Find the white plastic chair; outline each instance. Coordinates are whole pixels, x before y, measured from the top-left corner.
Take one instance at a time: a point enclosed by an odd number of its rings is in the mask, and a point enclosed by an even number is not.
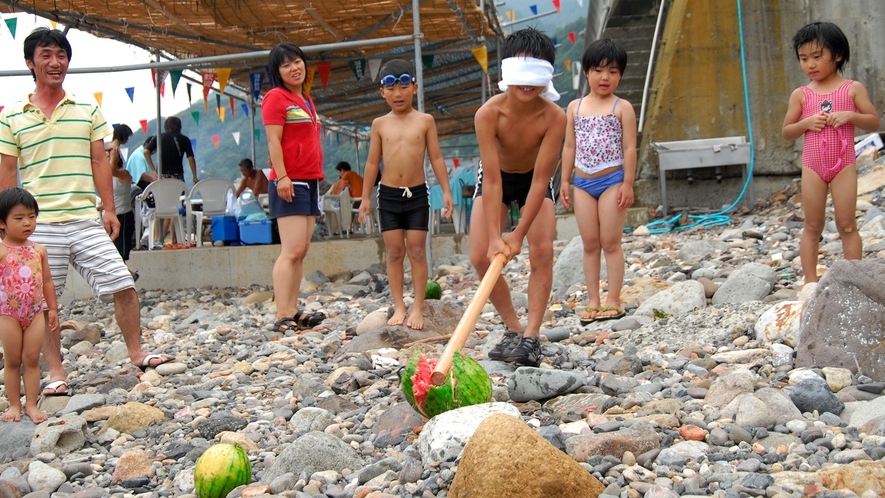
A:
[[[229,180],[217,178],[210,178],[198,182],[189,192],[185,201],[188,239],[194,233],[197,248],[202,246],[203,223],[213,216],[220,216],[228,214],[227,207],[228,192],[237,192],[234,184]],[[193,210],[192,201],[199,196],[202,200],[202,210]]]
[[[359,222],[359,208],[352,208],[353,223],[361,228],[366,235],[374,233],[377,228],[380,232],[380,227],[378,215],[378,204],[377,199],[378,185],[372,187],[369,199],[372,203],[369,215],[368,223]],[[353,198],[352,201],[356,202],[362,199]]]
[[[141,204],[151,194],[153,194],[155,205],[155,215],[150,219],[148,227],[149,235],[149,243],[148,247],[151,251],[154,246],[154,227],[157,222],[164,219],[169,219],[173,220],[176,235],[179,242],[185,241],[179,208],[184,197],[187,193],[187,186],[183,181],[175,179],[162,179],[149,184],[138,198]]]
[[[326,222],[329,227],[330,233],[338,232],[341,238],[349,236],[352,220],[352,202],[348,190],[344,189],[340,194],[331,194],[331,189],[322,197],[322,210],[325,216]],[[336,224],[333,226],[330,222],[333,217]]]

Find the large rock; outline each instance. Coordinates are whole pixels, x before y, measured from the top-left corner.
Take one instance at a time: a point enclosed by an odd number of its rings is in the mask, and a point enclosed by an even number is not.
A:
[[[699,457],[704,455],[708,447],[708,444],[700,441],[684,441],[662,450],[656,458],[655,463],[673,468],[681,469],[687,461],[695,460]]]
[[[103,426],[99,432],[101,434],[112,428],[121,433],[131,434],[141,429],[145,429],[154,423],[159,423],[165,419],[165,415],[160,409],[137,402],[129,402],[117,408],[114,413]]]
[[[800,318],[804,302],[800,301],[780,301],[770,308],[759,317],[754,327],[756,338],[765,344],[782,343],[794,348],[798,343],[800,328]]]
[[[451,301],[429,300],[424,302],[424,326],[422,330],[414,330],[404,326],[385,326],[379,329],[368,331],[358,336],[338,350],[338,354],[357,353],[385,348],[402,349],[406,344],[421,340],[439,337],[451,334],[455,329],[464,311],[464,307]]]
[[[680,282],[665,290],[655,294],[641,304],[634,315],[654,316],[654,308],[675,316],[682,315],[698,309],[703,309],[706,305],[704,285],[694,280]]]
[[[635,456],[660,447],[660,440],[654,428],[649,423],[639,422],[628,428],[624,428],[613,432],[597,434],[581,434],[570,437],[566,441],[566,451],[575,461],[584,462],[594,455],[610,455],[621,459],[625,451],[631,451]]]
[[[794,387],[790,393],[790,398],[798,409],[803,412],[812,412],[816,410],[820,413],[828,412],[839,415],[844,408],[844,403],[840,400],[830,391],[829,387],[824,379],[818,377],[804,380]]]
[[[60,486],[67,481],[66,475],[61,471],[38,460],[34,460],[28,465],[27,481],[33,491],[40,491],[52,494]]]
[[[701,261],[706,255],[714,256],[723,253],[728,250],[728,245],[725,241],[706,239],[700,240],[692,240],[684,242],[679,249],[678,257],[683,260],[688,260]]]
[[[881,345],[885,312],[885,265],[869,261],[837,260],[820,281],[814,293],[802,312],[800,340],[797,349],[796,366],[822,366],[847,368],[857,375],[859,367],[863,374],[878,381],[885,381],[885,357]]]
[[[49,452],[59,456],[64,456],[83,447],[86,442],[85,428],[87,423],[84,418],[76,415],[68,415],[58,419],[50,419],[38,426],[35,431],[33,440],[29,443],[32,455]]]
[[[850,425],[848,426],[861,427],[885,413],[885,396],[882,396],[870,401],[850,402],[845,404],[845,409],[839,416]]]
[[[756,376],[753,372],[747,369],[739,369],[722,376],[715,380],[710,387],[704,399],[707,404],[719,407],[723,406],[729,403],[738,396],[744,394],[751,394],[755,390]]]
[[[21,422],[6,422],[0,421],[0,456],[8,451],[24,447],[28,447],[34,436],[36,427],[30,419],[23,416]]]
[[[872,491],[877,496],[885,496],[885,462],[856,461],[846,465],[837,465],[820,470],[817,475],[821,484],[832,490],[840,490],[849,489],[858,495],[863,495],[868,491]]]
[[[293,431],[297,433],[303,434],[316,431],[322,431],[333,422],[335,415],[331,412],[322,408],[310,407],[306,407],[297,411],[289,420],[289,424]]]
[[[723,417],[733,418],[738,426],[745,428],[764,427],[768,427],[774,425],[777,417],[773,410],[763,401],[752,395],[748,394],[744,394],[737,397],[727,404],[721,411]]]
[[[516,496],[523,498],[539,498],[556,497],[595,498],[604,491],[605,487],[574,460],[564,454],[518,418],[503,414],[496,414],[487,418],[480,424],[464,450],[453,482],[447,495],[454,498],[494,498]]]
[[[553,288],[555,292],[564,294],[567,288],[574,284],[585,284],[585,277],[583,265],[583,242],[580,236],[575,236],[566,246],[555,259],[553,270]],[[607,280],[607,272],[604,254],[601,254],[600,280]]]
[[[784,424],[791,420],[802,419],[802,412],[793,404],[788,395],[781,390],[769,387],[765,387],[756,391],[753,396],[764,402],[771,410],[775,415],[775,424]]]
[[[151,468],[151,464],[145,452],[141,450],[133,450],[122,454],[117,462],[112,475],[112,483],[117,484],[129,479],[144,477],[148,477]]]
[[[553,369],[545,369],[530,367],[522,367],[517,369],[508,382],[508,392],[511,400],[518,402],[524,402],[534,400],[542,400],[565,394],[574,391],[583,385],[584,378],[581,372]]]
[[[371,430],[371,433],[377,435],[373,445],[378,448],[393,446],[399,444],[412,434],[415,427],[423,425],[423,419],[407,402],[401,402],[391,406],[378,416]]]
[[[508,403],[493,402],[465,407],[443,413],[431,419],[424,427],[418,439],[418,450],[421,455],[423,463],[426,469],[434,462],[445,462],[454,461],[461,453],[481,422],[487,418],[499,413],[519,417],[519,409]]]
[[[713,304],[736,303],[761,300],[771,292],[776,276],[774,269],[767,265],[759,263],[749,263],[742,266],[732,273],[719,288],[712,298]]]
[[[355,451],[350,446],[334,435],[320,432],[310,432],[298,438],[283,450],[275,460],[271,468],[266,471],[261,482],[267,485],[278,477],[290,472],[298,477],[305,473],[308,478],[315,472],[333,470],[340,473],[344,469],[356,470],[363,466]]]

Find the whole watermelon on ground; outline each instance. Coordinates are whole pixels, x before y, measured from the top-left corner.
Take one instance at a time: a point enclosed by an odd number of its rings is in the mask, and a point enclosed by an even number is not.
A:
[[[225,498],[229,492],[240,485],[249,484],[252,478],[251,465],[245,452],[239,445],[224,443],[218,443],[209,448],[199,457],[194,470],[194,482],[197,493],[200,498]]]
[[[432,299],[437,300],[441,299],[442,290],[440,285],[437,281],[429,278],[425,290],[425,300],[429,300]]]
[[[479,363],[455,350],[449,375],[445,383],[440,386],[434,386],[431,381],[431,375],[438,361],[429,358],[419,352],[415,352],[402,372],[401,383],[404,395],[411,406],[423,416],[428,418],[456,408],[490,402],[492,397],[491,379]]]

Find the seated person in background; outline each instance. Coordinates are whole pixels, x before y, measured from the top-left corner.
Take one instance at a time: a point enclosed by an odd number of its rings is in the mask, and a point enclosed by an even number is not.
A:
[[[258,195],[268,193],[268,180],[263,171],[255,169],[252,161],[248,158],[244,158],[238,164],[241,173],[243,177],[235,193],[235,197],[239,198],[245,189],[249,188],[257,198]]]
[[[157,180],[157,173],[145,158],[145,146],[153,137],[148,137],[143,144],[137,148],[130,154],[126,163],[126,170],[130,173],[132,181],[142,190],[146,189],[149,184]]]
[[[332,194],[338,194],[346,188],[347,188],[351,197],[354,201],[354,208],[358,209],[363,188],[363,178],[351,169],[350,163],[343,161],[336,164],[336,169],[339,173],[340,177],[339,181],[334,184],[332,188]]]

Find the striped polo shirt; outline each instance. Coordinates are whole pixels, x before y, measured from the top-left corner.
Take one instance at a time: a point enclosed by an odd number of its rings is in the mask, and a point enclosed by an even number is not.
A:
[[[0,114],[0,153],[17,157],[22,186],[37,199],[40,210],[39,223],[54,223],[80,219],[99,218],[96,208],[96,194],[92,170],[91,143],[111,135],[112,131],[96,103],[84,101],[67,92],[49,117],[45,116],[41,109],[30,102],[30,94],[26,99],[5,107]]]

